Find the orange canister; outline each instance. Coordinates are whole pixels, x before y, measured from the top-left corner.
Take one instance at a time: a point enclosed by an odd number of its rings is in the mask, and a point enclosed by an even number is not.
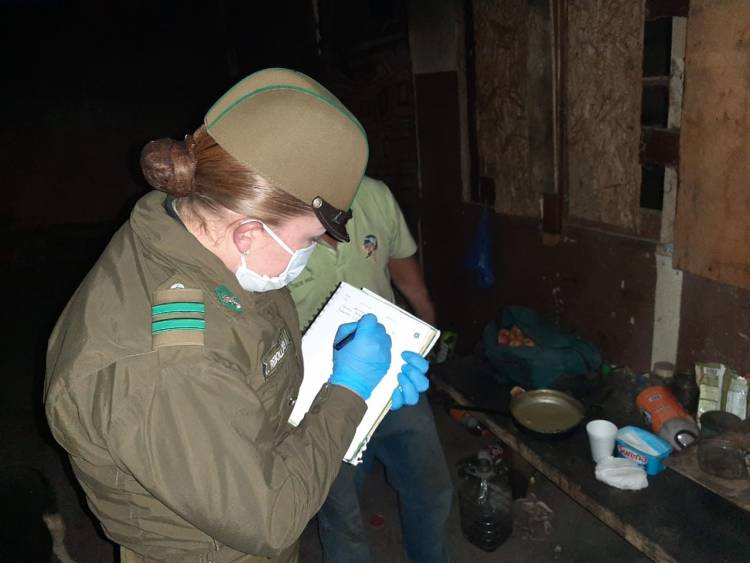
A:
[[[653,432],[665,439],[674,447],[679,450],[691,444],[697,439],[698,431],[695,423],[666,386],[651,386],[642,390],[636,397],[636,405],[645,420],[651,427]]]

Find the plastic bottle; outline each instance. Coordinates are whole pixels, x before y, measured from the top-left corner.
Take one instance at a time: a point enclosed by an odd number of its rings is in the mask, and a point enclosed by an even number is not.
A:
[[[685,409],[688,414],[694,417],[697,411],[699,396],[699,388],[696,381],[694,372],[689,371],[679,371],[674,374],[672,386],[673,393],[678,401]]]
[[[511,491],[507,478],[507,473],[501,464],[494,463],[491,453],[485,450],[480,450],[475,457],[459,462],[458,474],[461,479],[459,486],[459,503],[462,532],[469,541],[484,551],[494,551],[512,534]]]
[[[465,410],[456,408],[449,409],[449,414],[451,418],[466,428],[471,433],[478,436],[486,435],[486,430],[482,424],[473,416]]]
[[[699,433],[697,426],[694,421],[682,407],[666,386],[649,386],[642,390],[636,398],[636,404],[644,419],[651,426],[652,431],[667,441],[678,451],[688,446],[696,441]]]

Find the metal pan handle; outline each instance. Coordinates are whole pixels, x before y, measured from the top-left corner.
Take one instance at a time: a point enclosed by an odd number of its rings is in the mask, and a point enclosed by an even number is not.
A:
[[[454,408],[472,412],[475,412],[487,414],[494,414],[498,415],[511,416],[510,409],[496,409],[476,407],[466,406],[460,404],[455,402],[446,406],[449,408]]]

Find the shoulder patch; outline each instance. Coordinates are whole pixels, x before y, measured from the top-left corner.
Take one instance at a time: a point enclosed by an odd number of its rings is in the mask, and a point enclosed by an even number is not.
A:
[[[237,313],[241,312],[242,306],[238,297],[232,293],[230,289],[224,285],[220,285],[215,288],[215,293],[217,298],[221,304],[223,306],[229,310]]]
[[[165,346],[196,345],[204,345],[205,317],[205,306],[203,292],[197,289],[172,288],[156,291],[153,296],[153,303],[151,309],[151,319],[152,345],[154,349]]]

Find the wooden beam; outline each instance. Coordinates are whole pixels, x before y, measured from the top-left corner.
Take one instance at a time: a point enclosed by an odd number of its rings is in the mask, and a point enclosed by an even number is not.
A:
[[[646,20],[650,20],[667,17],[688,17],[690,0],[646,0]]]
[[[680,133],[679,129],[668,129],[649,127],[643,127],[641,131],[640,154],[640,162],[645,163],[656,164],[664,166],[676,166],[679,162],[679,141]]]

